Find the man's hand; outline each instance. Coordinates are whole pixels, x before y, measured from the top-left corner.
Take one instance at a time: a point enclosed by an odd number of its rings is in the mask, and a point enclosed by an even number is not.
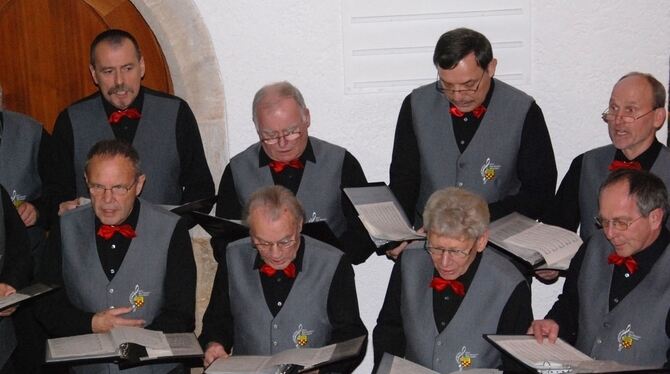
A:
[[[16,293],[16,289],[13,287],[5,283],[0,283],[0,296],[5,297],[13,294]],[[14,313],[16,309],[16,307],[11,307],[0,312],[0,317],[7,317]]]
[[[70,210],[77,208],[79,205],[79,198],[73,200],[61,202],[59,205],[59,209],[58,214],[60,216],[64,213]]]
[[[204,357],[203,359],[204,363],[204,367],[207,368],[214,361],[219,358],[226,358],[230,356],[225,350],[223,346],[219,343],[215,342],[210,342],[207,347],[204,353]]]
[[[34,205],[28,202],[23,202],[16,208],[22,220],[26,227],[34,226],[38,217],[38,212]]]
[[[392,249],[386,251],[386,256],[393,260],[397,260],[400,254],[405,250],[409,243],[408,241],[403,241],[401,244]]]
[[[557,339],[559,330],[559,326],[554,320],[548,319],[543,320],[534,320],[528,330],[527,334],[532,334],[536,337],[537,342],[541,344],[546,337],[549,342],[553,344]]]
[[[113,327],[118,326],[143,327],[146,321],[137,319],[128,319],[123,317],[123,315],[132,312],[132,307],[121,307],[119,308],[113,308],[101,311],[95,314],[92,319],[91,325],[93,333],[105,333],[111,330]]]

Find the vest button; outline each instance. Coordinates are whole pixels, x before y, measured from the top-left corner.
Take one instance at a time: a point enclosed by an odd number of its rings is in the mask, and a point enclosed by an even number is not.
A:
[[[602,325],[606,328],[612,327],[611,326],[611,324],[607,322],[606,322]]]
[[[598,338],[596,341],[597,344],[602,344],[603,340],[602,342],[602,339]]]
[[[273,328],[276,329],[278,328],[278,325],[277,324],[273,324]]]
[[[458,187],[462,187],[463,186],[463,182],[458,182],[457,185]]]
[[[438,346],[441,346],[442,344],[441,340],[440,342],[439,340],[437,343]]]
[[[436,360],[435,360],[438,364],[440,362],[440,358],[436,358]]]
[[[273,341],[273,346],[277,346],[278,344],[278,342],[277,341]]]
[[[109,293],[112,294],[114,293],[114,289],[112,288],[113,289],[109,289]]]

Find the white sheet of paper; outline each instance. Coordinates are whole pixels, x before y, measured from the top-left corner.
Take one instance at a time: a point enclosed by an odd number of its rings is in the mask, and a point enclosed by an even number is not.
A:
[[[69,357],[96,356],[113,355],[116,353],[118,346],[114,344],[109,334],[87,334],[77,336],[58,338],[48,340],[48,346],[51,357],[55,359]]]
[[[219,359],[215,360],[205,371],[205,373],[210,374],[246,373],[273,373],[276,371],[276,367],[268,367],[267,363],[269,360],[269,356],[236,356],[234,355],[227,358]]]
[[[0,310],[6,307],[20,302],[29,298],[31,296],[18,293],[17,293],[4,297],[0,297]]]
[[[359,205],[356,207],[360,215],[359,216],[365,227],[374,237],[387,240],[400,241],[414,239],[422,239],[426,235],[419,234],[407,225],[402,215],[393,202],[388,201],[386,202],[374,203]]]
[[[582,244],[582,240],[575,234],[567,231],[559,227],[541,224],[540,224],[508,238],[505,242],[515,245],[533,248],[541,253],[548,265],[553,265],[558,263],[567,258],[572,258]]]

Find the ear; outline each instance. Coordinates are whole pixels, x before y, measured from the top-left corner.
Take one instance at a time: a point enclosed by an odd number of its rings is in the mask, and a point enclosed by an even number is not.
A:
[[[475,244],[475,248],[478,252],[482,252],[486,247],[488,243],[489,231],[487,228],[484,233],[477,239]]]
[[[666,108],[663,107],[655,109],[654,118],[654,127],[658,130],[662,127],[665,122],[666,117],[667,113]]]
[[[658,229],[662,226],[663,222],[664,214],[664,210],[661,208],[656,208],[649,213],[649,220],[652,230],[654,230]]]
[[[493,58],[489,64],[487,68],[487,71],[490,77],[492,78],[494,77],[497,65],[497,59],[495,58]]]
[[[308,108],[305,108],[303,112],[303,114],[306,124],[306,128],[308,128],[310,126],[311,122],[310,112]]]
[[[145,72],[145,64],[143,56],[141,56],[139,62],[139,66],[142,80],[144,78]]]
[[[298,223],[299,228],[299,232],[302,233],[303,226],[304,220],[301,218]]]
[[[95,72],[95,68],[94,66],[89,64],[89,70],[94,83],[96,86],[100,84],[99,83],[96,76]]]
[[[146,176],[143,174],[138,177],[138,180],[135,186],[135,192],[136,196],[139,196],[143,188],[144,182],[145,184]]]

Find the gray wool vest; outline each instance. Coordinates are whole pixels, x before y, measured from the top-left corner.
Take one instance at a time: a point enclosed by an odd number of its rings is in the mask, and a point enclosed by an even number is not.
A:
[[[11,196],[14,192],[19,195],[23,196],[23,200],[34,200],[41,195],[42,183],[38,171],[38,159],[39,149],[42,133],[42,126],[33,119],[23,114],[7,111],[3,111],[3,129],[2,136],[3,140],[0,144],[0,182]]]
[[[156,204],[169,204],[176,205],[181,202],[182,188],[179,182],[180,168],[180,161],[177,149],[176,134],[176,120],[180,103],[178,99],[153,95],[149,91],[145,90],[142,113],[132,145],[138,152],[141,162],[140,166],[147,179],[141,196],[146,200]],[[116,138],[108,122],[100,95],[96,95],[90,99],[75,104],[68,108],[68,112],[72,125],[74,145],[74,166],[77,190],[77,196],[90,196],[84,178],[84,167],[89,150],[97,141]]]
[[[579,315],[578,324],[579,328],[576,345],[579,350],[597,360],[613,360],[621,363],[657,367],[661,367],[667,360],[666,355],[670,342],[666,334],[666,318],[670,310],[670,249],[666,248],[645,278],[611,310],[609,310],[609,292],[614,265],[607,265],[607,258],[613,249],[602,232],[598,231],[591,236],[579,274],[578,292],[579,296]]]
[[[6,318],[0,317],[0,371],[9,358],[16,346],[16,340],[14,328],[11,318]],[[0,206],[0,274],[2,274],[5,256],[5,244],[6,236],[4,218],[4,208]]]
[[[417,201],[415,226],[419,228],[422,224],[422,215],[425,204],[432,193],[438,189],[450,186],[463,187],[484,197],[488,203],[496,202],[507,196],[517,193],[521,186],[516,169],[518,153],[524,121],[533,99],[524,93],[496,79],[495,86],[490,103],[477,131],[465,151],[461,154],[454,135],[448,100],[436,91],[433,83],[415,89],[411,95],[412,118],[421,160],[421,178],[419,195]]]
[[[316,348],[324,346],[330,340],[332,327],[328,318],[327,307],[328,295],[333,276],[343,254],[337,249],[314,239],[304,236],[305,245],[302,269],[298,274],[287,298],[279,313],[275,316],[269,311],[265,300],[258,270],[253,268],[257,252],[252,246],[249,238],[237,241],[228,246],[226,253],[228,269],[228,283],[232,314],[234,321],[234,341],[233,352],[237,355],[271,355],[289,349],[298,348],[297,339],[306,338],[305,348]]]
[[[113,279],[109,281],[101,266],[96,246],[94,212],[90,204],[65,213],[61,218],[62,254],[62,270],[65,289],[73,305],[87,312],[95,312],[114,307],[134,306],[137,308],[126,317],[145,320],[148,326],[158,314],[166,296],[163,292],[169,244],[179,217],[173,214],[142,200],[136,231],[137,235],[132,241],[121,266]],[[118,366],[111,364],[95,364],[75,367],[75,373],[119,373]],[[138,367],[121,373],[166,373],[175,368],[176,364],[162,364]]]
[[[401,265],[402,288],[401,293],[401,312],[403,316],[403,327],[406,340],[406,358],[421,365],[442,373],[446,373],[459,370],[460,359],[470,359],[471,368],[485,368],[498,367],[501,363],[500,353],[483,338],[482,334],[496,334],[501,314],[513,291],[524,278],[510,262],[489,248],[485,249],[475,276],[458,310],[446,328],[438,334],[433,312],[433,290],[429,286],[433,277],[434,265],[429,254],[417,248],[406,250],[403,254]]]
[[[608,168],[614,157],[616,149],[613,145],[608,145],[585,152],[583,156],[580,176],[579,197],[580,219],[580,236],[584,240],[591,236],[597,229],[595,225],[594,218],[599,214],[598,205],[598,199],[600,186],[605,180],[610,172]],[[670,187],[670,151],[667,147],[663,146],[650,171],[663,180],[667,187]],[[670,228],[670,220],[668,220],[666,226]]]
[[[301,203],[307,216],[305,222],[313,222],[325,220],[335,235],[339,237],[346,230],[346,221],[342,211],[341,192],[340,188],[343,162],[345,153],[345,149],[310,136],[309,140],[315,155],[316,163],[307,161],[296,196]],[[231,159],[230,164],[237,194],[241,206],[245,206],[252,193],[260,188],[274,184],[269,166],[259,167],[258,159],[261,146],[259,141]]]

